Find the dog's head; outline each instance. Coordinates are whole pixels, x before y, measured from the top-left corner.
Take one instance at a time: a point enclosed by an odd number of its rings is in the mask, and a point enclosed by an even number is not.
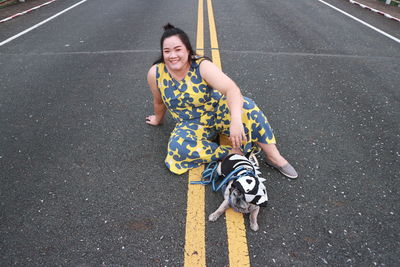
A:
[[[256,177],[247,175],[248,176],[243,176],[236,180],[232,183],[229,189],[229,198],[228,200],[231,207],[235,210],[239,212],[246,213],[250,212],[252,206],[267,206],[268,197],[267,192],[264,185],[260,179]]]
[[[264,206],[267,204],[268,198],[266,189],[263,183],[265,179],[258,176],[256,168],[249,159],[242,155],[234,154],[230,154],[218,165],[217,172],[221,177],[226,177],[236,170],[235,176],[240,177],[231,182],[228,192],[225,193],[229,196],[229,202],[231,207],[240,212],[246,213],[252,205]]]
[[[229,204],[235,211],[244,213],[248,213],[250,204],[246,201],[245,196],[240,190],[234,187],[231,187],[229,190],[229,200],[228,198]]]

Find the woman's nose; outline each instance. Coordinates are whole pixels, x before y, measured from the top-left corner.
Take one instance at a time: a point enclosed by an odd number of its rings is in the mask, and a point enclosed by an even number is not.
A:
[[[170,52],[169,55],[170,58],[174,58],[176,56],[175,52]]]

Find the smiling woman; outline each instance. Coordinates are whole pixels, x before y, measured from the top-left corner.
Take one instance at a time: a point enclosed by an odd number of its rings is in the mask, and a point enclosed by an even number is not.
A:
[[[163,58],[168,60],[164,61],[171,73],[174,73],[176,78],[179,80],[183,79],[189,69],[189,65],[186,63],[189,57],[189,53],[178,36],[172,36],[164,41],[164,46],[162,52]]]
[[[243,97],[238,86],[214,64],[206,58],[197,56],[193,50],[188,37],[182,30],[168,23],[164,28],[164,32],[161,38],[161,55],[148,72],[148,82],[153,96],[154,114],[146,117],[146,123],[155,126],[163,123],[167,108],[177,123],[169,139],[167,156],[165,161],[166,165],[173,173],[180,174],[207,162],[221,160],[230,153],[242,153],[246,154],[260,147],[266,155],[268,164],[276,168],[288,178],[297,178],[297,172],[280,154],[275,144],[275,138],[271,128],[265,116],[251,99]],[[215,141],[219,133],[229,136],[231,145],[219,145]]]

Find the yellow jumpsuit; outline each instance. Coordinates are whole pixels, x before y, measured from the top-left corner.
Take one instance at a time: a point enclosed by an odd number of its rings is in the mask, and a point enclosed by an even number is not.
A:
[[[223,159],[228,154],[231,147],[224,145],[219,145],[216,141],[218,134],[223,134],[229,136],[230,114],[226,98],[219,92],[210,87],[202,78],[200,74],[200,62],[206,59],[201,58],[192,61],[189,71],[185,78],[180,81],[175,80],[169,73],[164,63],[158,63],[156,73],[157,83],[164,103],[174,119],[177,123],[171,134],[168,145],[168,150],[165,163],[171,172],[178,174],[182,174],[190,169],[209,162]],[[247,138],[247,142],[242,145],[242,149],[244,153],[251,151],[256,142],[264,143],[268,144],[275,143],[275,137],[266,117],[251,99],[244,97],[242,119]]]

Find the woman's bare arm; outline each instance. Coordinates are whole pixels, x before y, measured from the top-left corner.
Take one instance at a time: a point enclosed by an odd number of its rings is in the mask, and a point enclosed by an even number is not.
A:
[[[163,103],[161,95],[159,90],[158,87],[156,79],[156,65],[153,65],[150,69],[147,76],[147,80],[152,94],[153,96],[153,101],[154,115],[149,115],[151,116],[146,117],[146,123],[152,125],[159,125],[163,123],[164,117],[167,109],[164,103]]]
[[[214,64],[207,60],[203,60],[200,65],[200,71],[203,78],[207,83],[211,87],[219,91],[226,96],[230,112],[231,117],[230,134],[230,141],[232,142],[233,148],[239,148],[242,143],[246,138],[242,121],[242,117],[243,97],[239,88],[232,79],[231,79],[226,75]]]

